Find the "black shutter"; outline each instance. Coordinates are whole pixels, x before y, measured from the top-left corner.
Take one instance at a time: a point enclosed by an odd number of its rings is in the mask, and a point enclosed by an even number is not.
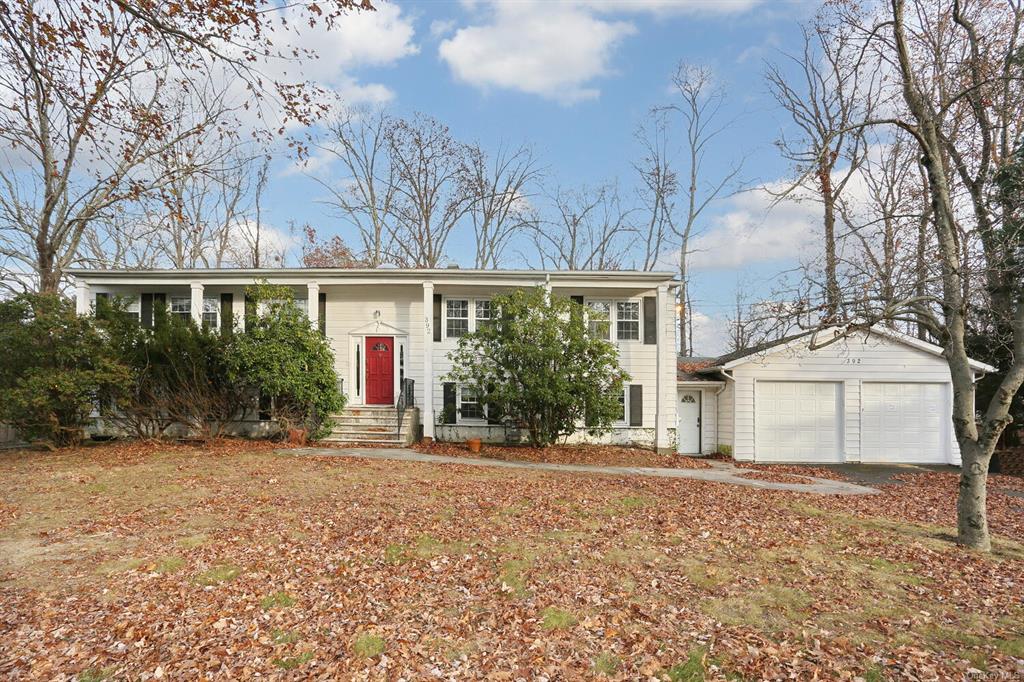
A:
[[[456,421],[456,384],[452,382],[445,382],[443,385],[443,400],[442,423],[447,424],[454,424]]]
[[[486,405],[486,416],[488,424],[501,424],[503,420],[496,404],[489,402]],[[492,392],[494,389],[494,385],[488,385],[488,392]]]
[[[245,308],[244,313],[244,330],[248,332],[253,325],[256,315],[256,302],[254,298],[246,294],[244,301]]]
[[[233,329],[233,293],[221,293],[220,297],[221,315],[221,333],[230,333]]]
[[[442,296],[439,294],[433,294],[433,341],[438,342],[442,340]]]
[[[570,300],[578,304],[583,305],[584,303],[584,297],[581,295],[572,295],[574,296],[570,296]]]
[[[326,337],[326,293],[318,293],[318,324],[320,333]]]
[[[165,293],[153,293],[154,326],[160,326],[166,322],[167,306]]]
[[[110,308],[109,293],[100,292],[96,293],[95,312],[96,317],[101,317],[109,312]]]
[[[141,293],[140,313],[141,323],[144,328],[153,328],[153,301],[154,297],[152,293]]]
[[[643,316],[644,338],[644,344],[649,345],[657,344],[657,301],[656,297],[643,297]]]
[[[630,426],[643,426],[643,387],[639,384],[629,384],[629,422]]]

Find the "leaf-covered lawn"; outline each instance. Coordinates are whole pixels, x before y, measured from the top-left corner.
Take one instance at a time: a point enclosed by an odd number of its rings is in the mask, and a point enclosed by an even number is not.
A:
[[[696,481],[573,475],[272,454],[266,446],[230,444],[211,450],[153,445],[95,447],[71,453],[0,453],[0,676],[27,679],[111,679],[280,676],[339,678],[658,678],[672,680],[790,678],[961,678],[977,670],[1013,678],[1024,674],[1024,523],[1024,499],[992,493],[992,525],[999,538],[995,554],[982,557],[949,544],[956,484],[949,474],[923,475],[874,497],[826,498]]]

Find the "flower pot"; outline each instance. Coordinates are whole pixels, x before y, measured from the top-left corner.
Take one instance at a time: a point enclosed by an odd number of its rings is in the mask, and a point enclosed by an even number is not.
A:
[[[296,445],[305,445],[307,441],[307,433],[305,429],[291,428],[288,431],[288,443]]]
[[[478,438],[467,439],[466,443],[470,451],[474,453],[479,453],[481,450],[481,440]]]

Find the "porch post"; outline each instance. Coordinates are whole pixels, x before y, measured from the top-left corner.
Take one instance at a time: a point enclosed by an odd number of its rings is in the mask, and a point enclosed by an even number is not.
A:
[[[87,315],[90,311],[90,286],[86,281],[79,280],[76,284],[76,313],[80,315]]]
[[[670,320],[674,321],[673,316],[668,314],[668,284],[660,284],[657,290],[657,301],[656,390],[656,421],[655,448],[660,453],[670,453],[669,427],[675,413],[672,409],[675,380],[675,373],[673,369],[672,354],[674,350],[674,343],[669,333],[669,329],[674,328],[674,324],[670,324]]]
[[[423,331],[423,387],[422,391],[423,395],[421,417],[424,441],[429,442],[433,440],[435,434],[434,427],[434,407],[433,402],[434,382],[432,362],[433,358],[433,306],[434,286],[432,281],[424,281],[423,286],[423,314],[424,318]]]
[[[204,285],[199,282],[191,282],[190,316],[197,326],[201,326],[202,322]]]
[[[319,319],[319,286],[318,282],[311,282],[307,284],[307,312],[310,323],[313,328],[318,328]]]

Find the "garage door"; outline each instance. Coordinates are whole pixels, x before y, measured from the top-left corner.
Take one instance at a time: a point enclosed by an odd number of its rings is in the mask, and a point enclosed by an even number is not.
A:
[[[757,437],[755,457],[757,461],[796,462],[837,462],[842,460],[839,435],[838,384],[821,382],[757,382],[756,387],[756,425]]]
[[[943,463],[947,461],[943,446],[945,393],[943,384],[909,383],[863,383],[862,388],[862,462],[923,463]]]

